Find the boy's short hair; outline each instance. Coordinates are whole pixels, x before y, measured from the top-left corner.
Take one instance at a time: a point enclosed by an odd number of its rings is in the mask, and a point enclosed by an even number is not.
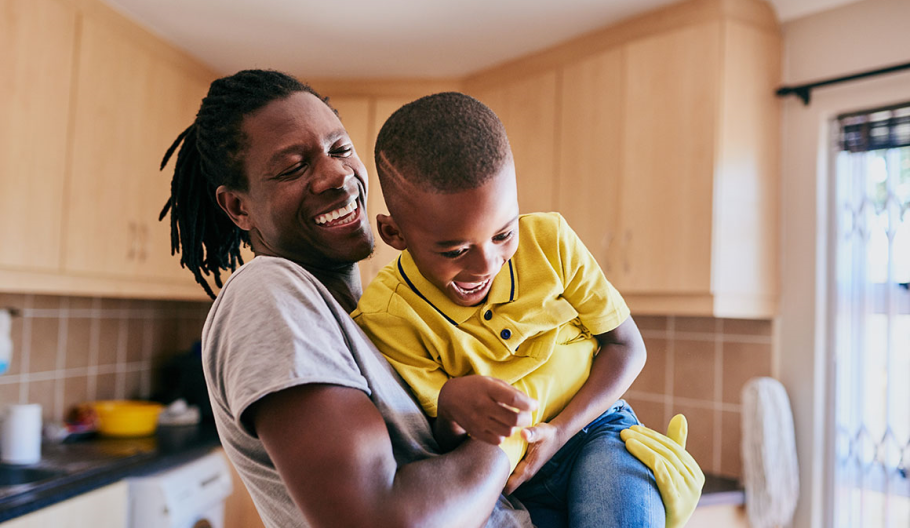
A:
[[[497,174],[511,154],[504,126],[492,110],[479,101],[465,94],[454,92],[446,92],[423,97],[400,108],[383,125],[377,137],[374,153],[379,180],[388,202],[397,180],[402,179],[424,191],[438,193],[452,193],[477,188]]]

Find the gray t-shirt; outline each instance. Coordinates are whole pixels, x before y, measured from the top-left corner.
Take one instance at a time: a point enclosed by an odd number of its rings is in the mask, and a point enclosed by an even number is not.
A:
[[[397,464],[401,465],[436,455],[438,450],[428,421],[398,376],[324,286],[302,267],[288,260],[274,257],[257,257],[236,271],[225,284],[209,313],[203,331],[203,365],[217,428],[226,453],[243,479],[266,526],[275,528],[306,527],[308,523],[294,503],[261,442],[252,434],[243,414],[249,406],[266,395],[294,386],[311,383],[330,384],[362,390],[370,397],[386,422]],[[501,497],[487,527],[530,527],[531,523],[526,511]]]

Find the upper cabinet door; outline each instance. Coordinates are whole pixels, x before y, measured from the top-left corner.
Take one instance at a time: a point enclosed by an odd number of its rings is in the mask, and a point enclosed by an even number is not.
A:
[[[563,69],[561,97],[561,121],[559,146],[558,209],[594,256],[611,282],[619,288],[622,284],[620,257],[616,251],[619,232],[623,103],[622,51],[613,49],[567,66]]]
[[[138,235],[135,274],[144,277],[193,281],[191,271],[180,267],[180,254],[171,256],[171,228],[169,215],[159,222],[158,217],[171,192],[171,183],[177,156],[176,151],[164,171],[159,171],[160,163],[165,153],[179,134],[192,123],[209,86],[209,79],[203,75],[193,74],[166,61],[158,60],[151,64],[152,71],[150,91],[146,92],[148,99],[142,102],[144,142],[134,146],[141,161],[137,160],[134,177],[138,178],[139,186],[138,207],[130,220],[138,226]]]
[[[0,0],[0,102],[0,201],[0,266],[37,270],[54,271],[60,268],[61,231],[64,205],[63,193],[66,168],[67,138],[76,19],[75,9],[64,2],[45,0]]]
[[[65,258],[67,271],[118,276],[134,276],[139,263],[141,194],[144,178],[157,177],[158,150],[149,148],[151,121],[149,102],[154,99],[155,73],[151,54],[91,17],[85,17],[82,30],[79,72],[77,84],[71,177],[69,187]]]
[[[625,46],[625,95],[621,229],[618,242],[621,258],[623,293],[706,293],[711,292],[713,199],[715,144],[721,46],[721,27],[719,23],[706,23],[634,41]]]
[[[557,205],[555,181],[556,177],[557,97],[557,73],[552,70],[503,85],[471,93],[491,108],[498,116],[506,128],[515,162],[520,212],[526,213],[556,210]]]

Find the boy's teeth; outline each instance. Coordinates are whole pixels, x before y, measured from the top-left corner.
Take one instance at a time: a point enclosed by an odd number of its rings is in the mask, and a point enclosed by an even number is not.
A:
[[[470,294],[475,293],[480,290],[484,288],[489,281],[483,281],[478,283],[466,283],[454,282],[455,287],[460,291],[465,294]]]
[[[322,215],[316,216],[315,222],[320,225],[330,222],[347,215],[357,209],[357,202],[354,200],[346,206]]]

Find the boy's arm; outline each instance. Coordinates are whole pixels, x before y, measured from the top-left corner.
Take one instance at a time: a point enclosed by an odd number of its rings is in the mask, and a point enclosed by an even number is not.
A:
[[[470,439],[449,454],[397,466],[387,428],[379,412],[366,394],[356,389],[330,385],[304,385],[283,390],[265,397],[248,410],[256,431],[293,499],[309,523],[314,526],[375,526],[379,527],[434,526],[447,527],[482,526],[491,513],[508,474],[508,460],[499,448]]]
[[[556,417],[548,422],[523,430],[522,434],[529,443],[527,454],[515,469],[506,486],[505,493],[509,494],[538,471],[569,439],[604,412],[627,391],[645,364],[646,348],[634,320],[630,317],[612,331],[596,336],[600,349],[593,361],[590,375],[579,391]]]

